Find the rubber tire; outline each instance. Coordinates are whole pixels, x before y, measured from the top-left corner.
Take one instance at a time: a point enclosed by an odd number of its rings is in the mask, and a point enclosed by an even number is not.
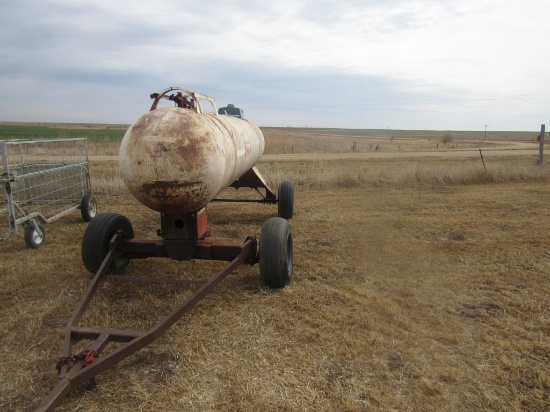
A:
[[[80,209],[82,217],[85,222],[90,222],[97,214],[97,202],[94,196],[90,193],[89,193],[82,197]]]
[[[82,243],[82,260],[87,270],[93,274],[97,272],[109,251],[109,244],[114,234],[119,231],[123,231],[131,240],[134,236],[133,228],[129,219],[124,216],[113,213],[105,213],[98,215],[90,221],[83,236]],[[113,274],[120,273],[128,265],[130,258],[120,255],[115,257],[108,269],[108,273]]]
[[[292,235],[288,221],[280,217],[274,217],[267,220],[262,226],[260,234],[259,249],[259,260],[260,274],[263,282],[272,288],[281,288],[287,285],[290,281],[292,276],[293,254],[293,246]]]
[[[292,218],[294,210],[294,183],[291,181],[285,180],[287,181],[283,181],[279,184],[278,195],[278,216],[284,219],[288,220]]]
[[[26,225],[24,230],[25,232],[24,236],[27,247],[31,248],[36,249],[45,242],[46,235],[44,229],[41,224],[35,223],[30,223]]]

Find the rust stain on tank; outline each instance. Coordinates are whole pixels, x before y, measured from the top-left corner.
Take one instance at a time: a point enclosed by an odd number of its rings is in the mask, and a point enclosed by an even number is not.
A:
[[[152,203],[166,211],[174,210],[181,211],[181,210],[192,211],[198,208],[196,205],[204,201],[205,197],[205,188],[203,182],[199,181],[188,182],[168,181],[157,181],[149,183],[142,184],[141,191],[145,199],[147,199],[147,203]]]
[[[191,188],[197,185],[200,185],[201,182],[197,181],[198,182],[188,182],[166,181],[155,181],[155,182],[142,185],[143,191],[149,192],[153,190],[164,190],[182,188]]]

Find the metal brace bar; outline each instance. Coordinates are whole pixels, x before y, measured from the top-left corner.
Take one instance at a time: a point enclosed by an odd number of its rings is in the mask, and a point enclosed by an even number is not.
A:
[[[93,363],[86,364],[85,360],[79,360],[69,369],[65,366],[62,371],[62,378],[49,394],[42,401],[35,411],[50,411],[60,404],[70,391],[70,390],[87,382],[99,374],[155,340],[165,332],[180,318],[194,307],[205,295],[211,291],[239,266],[256,253],[256,241],[250,237],[240,246],[240,251],[223,270],[215,274],[174,310],[148,331],[144,333],[103,329],[81,328],[76,326],[82,317],[98,287],[100,279],[114,258],[114,254],[120,241],[121,234],[117,233],[112,238],[109,251],[99,269],[81,299],[69,321],[66,330],[64,349],[64,355],[69,357],[73,345],[82,339],[95,337],[95,340],[89,348],[99,354],[107,345],[111,341],[126,341],[121,346],[101,357],[95,358]]]

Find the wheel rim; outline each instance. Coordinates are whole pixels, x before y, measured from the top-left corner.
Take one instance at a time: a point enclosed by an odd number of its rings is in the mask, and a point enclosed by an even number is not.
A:
[[[32,239],[35,244],[41,244],[44,238],[42,234],[39,233],[37,229],[34,229],[32,233]]]
[[[95,201],[96,200],[91,200],[88,205],[88,209],[90,217],[95,217],[97,212],[97,205]]]

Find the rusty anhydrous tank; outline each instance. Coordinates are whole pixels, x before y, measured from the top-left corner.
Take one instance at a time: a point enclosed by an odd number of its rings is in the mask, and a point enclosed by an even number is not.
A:
[[[119,162],[121,176],[125,184],[134,197],[147,207],[159,212],[169,214],[184,214],[196,211],[205,206],[227,187],[255,165],[260,159],[264,150],[264,139],[261,130],[249,121],[229,116],[198,112],[192,109],[176,107],[166,107],[153,110],[143,115],[127,130],[120,147]]]

